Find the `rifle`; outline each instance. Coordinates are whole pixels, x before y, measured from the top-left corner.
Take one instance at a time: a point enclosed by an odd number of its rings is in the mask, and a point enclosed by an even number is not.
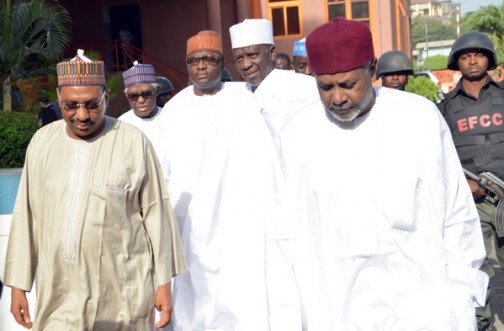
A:
[[[485,171],[477,175],[468,170],[463,168],[465,174],[467,178],[472,179],[479,183],[483,187],[485,188],[487,192],[485,197],[490,203],[495,203],[504,197],[504,181],[503,181],[492,173]]]
[[[495,223],[496,233],[498,238],[504,238],[504,181],[503,181],[492,173],[490,172],[483,172],[477,175],[464,168],[464,172],[467,178],[477,181],[480,185],[486,189],[485,199],[494,204],[498,202],[496,209],[496,214]]]

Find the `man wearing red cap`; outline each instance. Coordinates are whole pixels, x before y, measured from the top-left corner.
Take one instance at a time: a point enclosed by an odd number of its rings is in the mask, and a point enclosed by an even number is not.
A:
[[[314,73],[325,112],[300,112],[293,117],[281,138],[282,154],[288,188],[292,226],[290,251],[301,298],[304,330],[475,330],[474,306],[484,302],[488,277],[478,270],[485,256],[478,216],[455,151],[449,129],[434,104],[424,98],[400,91],[372,86],[376,65],[371,34],[367,26],[359,22],[337,18],[308,34],[306,41],[309,62]]]
[[[176,218],[179,224],[189,270],[174,281],[174,308],[173,327],[174,331],[199,330],[230,330],[255,331],[268,329],[268,308],[265,279],[265,227],[274,223],[273,205],[275,201],[273,183],[274,148],[263,120],[252,96],[245,88],[243,82],[220,82],[224,61],[220,34],[214,31],[201,31],[187,40],[186,64],[191,85],[180,92],[166,104],[160,115],[167,158],[166,164],[169,194],[173,201]]]

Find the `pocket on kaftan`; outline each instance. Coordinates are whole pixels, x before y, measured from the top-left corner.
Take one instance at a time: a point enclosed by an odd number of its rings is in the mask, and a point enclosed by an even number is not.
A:
[[[105,219],[113,221],[111,222],[116,223],[121,220],[126,216],[126,206],[127,190],[122,188],[101,186],[103,185],[91,184],[91,193],[99,197],[101,201],[105,203]]]
[[[100,198],[99,208],[103,210],[102,223],[104,239],[107,241],[107,246],[118,253],[122,253],[123,242],[128,240],[128,235],[131,231],[131,222],[129,222],[127,214],[127,190],[122,188],[101,186],[101,185],[92,184],[91,189],[91,194]]]
[[[394,230],[407,231],[415,231],[417,226],[418,213],[422,210],[418,210],[421,201],[419,201],[422,189],[422,180],[416,176],[402,176],[399,178],[395,178],[387,183],[383,183],[380,187],[386,187],[388,191],[376,195],[377,199],[377,208],[386,223]]]

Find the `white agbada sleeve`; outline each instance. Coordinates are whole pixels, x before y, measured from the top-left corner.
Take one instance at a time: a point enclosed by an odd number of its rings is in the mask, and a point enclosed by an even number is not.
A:
[[[439,173],[440,179],[444,178],[443,185],[446,191],[446,201],[444,213],[444,245],[448,259],[448,273],[454,305],[454,312],[461,323],[466,315],[472,310],[471,306],[484,306],[488,279],[487,275],[479,270],[486,256],[484,247],[479,218],[474,201],[465,177],[448,128],[443,118],[438,112],[438,118],[440,129],[440,142],[441,156],[438,160]]]

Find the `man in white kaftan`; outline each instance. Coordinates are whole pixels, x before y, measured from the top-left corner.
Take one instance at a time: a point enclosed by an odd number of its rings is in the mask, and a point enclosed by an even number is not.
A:
[[[488,278],[479,269],[485,255],[478,217],[447,126],[434,104],[422,97],[386,88],[373,88],[371,84],[376,69],[371,34],[363,23],[338,18],[312,31],[306,39],[309,58],[326,111],[298,113],[287,126],[281,140],[282,155],[291,201],[293,226],[291,251],[295,274],[298,281],[303,313],[303,330],[381,330],[385,331],[414,330],[476,330],[474,308],[484,303]],[[346,45],[344,52],[340,52],[341,45]]]
[[[58,64],[58,95],[64,121],[57,121],[39,130],[34,136],[29,145],[14,211],[6,258],[5,285],[12,287],[12,312],[18,323],[34,330],[151,330],[169,323],[171,309],[170,283],[173,275],[186,270],[176,223],[173,218],[161,167],[148,140],[138,129],[104,115],[108,98],[105,83],[103,61],[93,62],[80,54],[72,60]],[[36,273],[37,291],[35,317],[32,323],[25,292],[31,290]],[[154,326],[153,307],[162,311],[162,319]]]
[[[320,103],[314,77],[287,70],[275,69],[275,50],[272,23],[265,19],[247,19],[229,28],[233,55],[238,72],[247,83],[246,88],[252,92],[266,123],[275,142],[278,143],[278,138],[284,126],[295,113],[308,108],[312,108]]]
[[[165,150],[164,145],[161,140],[163,135],[161,133],[162,129],[159,125],[158,121],[158,117],[162,109],[161,107],[156,107],[154,111],[155,114],[151,117],[143,118],[136,115],[132,109],[121,115],[118,119],[124,122],[136,127],[144,133],[152,144],[155,150],[157,156],[160,162],[165,159],[163,155]]]
[[[163,141],[162,130],[158,119],[162,108],[157,106],[157,101],[159,86],[154,67],[149,64],[140,64],[135,61],[134,66],[123,73],[124,82],[125,88],[124,92],[129,102],[131,109],[119,117],[119,120],[130,124],[141,130],[148,138],[152,144],[156,153],[157,157],[161,164],[166,163],[166,149]]]
[[[193,84],[180,92],[166,104],[160,116],[164,131],[168,157],[167,172],[170,196],[173,202],[175,215],[179,225],[188,264],[189,272],[177,277],[174,282],[174,307],[173,328],[178,331],[208,330],[231,331],[248,330],[252,331],[269,330],[266,272],[266,227],[273,227],[275,197],[272,183],[275,169],[274,150],[269,134],[249,92],[243,87],[244,83],[220,82],[223,56],[220,35],[212,31],[203,31],[187,40],[187,62],[189,77]]]

